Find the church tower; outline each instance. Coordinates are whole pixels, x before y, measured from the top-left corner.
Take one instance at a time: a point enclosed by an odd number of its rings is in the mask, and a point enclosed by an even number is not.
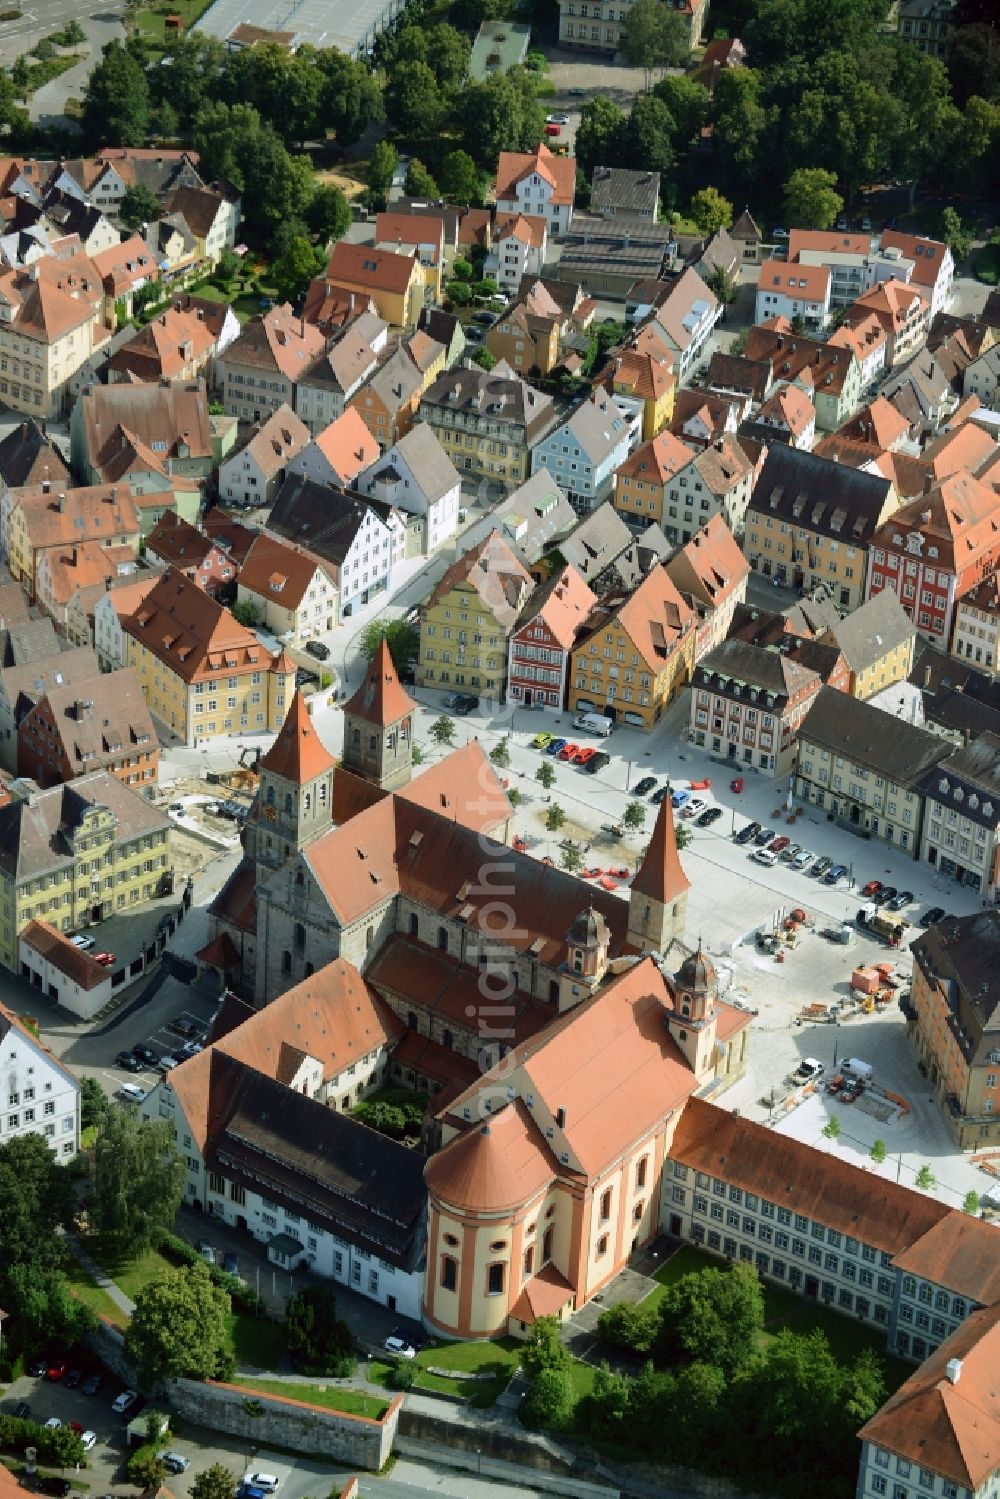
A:
[[[259,765],[260,781],[257,796],[246,830],[246,854],[257,866],[258,883],[331,827],[334,761],[317,735],[301,692],[296,691],[277,737]]]
[[[692,1070],[699,1079],[713,1071],[716,1061],[717,1024],[716,1009],[718,983],[714,965],[704,953],[700,941],[697,951],[687,958],[673,979],[674,1009],[668,1021],[668,1028],[673,1039],[683,1053]]]
[[[606,975],[610,942],[610,932],[604,916],[591,906],[575,918],[566,936],[567,950],[566,973],[560,985],[559,1012],[567,1010],[591,993]]]
[[[369,664],[360,687],[344,708],[344,740],[342,767],[388,791],[393,791],[409,782],[412,770],[412,735],[416,705],[399,682],[387,643],[384,636]]]
[[[687,893],[691,885],[681,865],[676,844],[671,798],[668,792],[660,804],[652,837],[643,860],[632,882],[629,902],[628,943],[645,953],[664,953],[674,940],[682,940],[686,917]]]

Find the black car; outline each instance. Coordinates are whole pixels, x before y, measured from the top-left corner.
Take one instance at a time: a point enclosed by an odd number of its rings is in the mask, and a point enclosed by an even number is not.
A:
[[[645,796],[654,790],[657,785],[657,781],[655,777],[645,776],[633,788],[632,795],[637,796]]]
[[[751,841],[761,830],[761,825],[757,821],[752,821],[745,826],[740,832],[735,835],[735,840],[738,844],[745,845]]]
[[[18,1403],[13,1412],[14,1417],[18,1419],[28,1419],[31,1413],[29,1404],[23,1401]]]
[[[913,902],[914,898],[914,892],[907,890],[901,891],[888,902],[888,909],[892,912],[900,912]]]
[[[30,1376],[35,1377],[43,1376],[47,1371],[47,1364],[45,1359],[36,1359],[29,1363],[27,1371]]]
[[[764,846],[770,843],[776,835],[774,830],[769,828],[760,828],[754,836],[754,843],[758,846]]]
[[[314,672],[305,668],[297,668],[295,675],[295,684],[297,688],[301,689],[313,684],[319,685],[319,676]]]
[[[196,1037],[199,1033],[200,1027],[194,1020],[185,1015],[180,1015],[170,1022],[167,1028],[173,1033],[188,1039]]]
[[[102,1380],[102,1375],[98,1372],[93,1372],[87,1376],[82,1385],[82,1393],[87,1396],[93,1396],[97,1394],[101,1386]]]
[[[305,652],[309,654],[318,660],[325,661],[329,659],[330,651],[328,647],[318,640],[310,640],[305,643],[304,648]]]
[[[944,909],[936,906],[927,910],[920,919],[920,925],[925,927],[938,924],[946,919],[946,913]]]
[[[159,1062],[160,1058],[160,1054],[146,1044],[140,1043],[133,1047],[133,1055],[139,1059],[142,1063],[151,1066],[156,1066]]]
[[[117,1065],[124,1070],[133,1073],[137,1073],[143,1071],[143,1064],[131,1051],[122,1051],[118,1053],[116,1060]]]
[[[658,805],[663,802],[670,793],[670,788],[669,783],[666,783],[651,795],[650,800],[653,804]]]
[[[64,1388],[73,1389],[77,1388],[81,1384],[83,1377],[83,1371],[78,1368],[71,1368],[63,1380]]]
[[[57,1499],[63,1499],[70,1493],[71,1485],[67,1479],[54,1476],[37,1476],[36,1481],[37,1490],[44,1494],[53,1496]]]
[[[611,757],[609,754],[603,751],[597,751],[585,764],[583,768],[588,773],[595,774],[606,765],[610,763]]]
[[[457,716],[466,716],[474,711],[478,708],[479,702],[478,698],[470,695],[460,694],[457,697],[452,710]]]
[[[723,809],[717,806],[707,808],[696,820],[696,825],[700,827],[710,827],[723,815]]]
[[[887,906],[891,907],[891,903],[897,898],[899,892],[896,887],[883,885],[872,897],[875,904],[880,907]]]

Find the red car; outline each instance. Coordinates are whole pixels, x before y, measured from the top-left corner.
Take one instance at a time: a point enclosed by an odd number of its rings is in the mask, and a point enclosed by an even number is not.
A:
[[[549,137],[555,138],[561,136],[561,128],[558,124],[550,123],[545,125],[544,130],[544,134]]]
[[[585,765],[592,759],[597,752],[594,747],[585,747],[579,750],[575,758],[578,765]]]
[[[788,836],[782,835],[772,840],[768,846],[774,853],[779,853],[789,846],[791,841]]]
[[[882,890],[883,886],[881,881],[874,879],[864,885],[862,889],[861,894],[865,896],[873,896]]]
[[[116,962],[115,954],[106,951],[95,954],[95,961],[105,967],[112,966]]]
[[[572,743],[567,743],[558,753],[558,759],[565,761],[572,761],[576,760],[580,753],[580,747]]]
[[[56,1382],[62,1380],[68,1371],[68,1365],[66,1361],[58,1360],[52,1363],[48,1368],[46,1376],[48,1380]]]

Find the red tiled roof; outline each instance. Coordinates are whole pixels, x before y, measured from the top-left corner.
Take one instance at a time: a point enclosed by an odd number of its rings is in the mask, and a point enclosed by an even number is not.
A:
[[[334,769],[336,762],[323,745],[310,717],[304,696],[300,691],[296,690],[281,729],[267,753],[261,760],[259,769],[300,786]]]
[[[344,714],[380,727],[387,727],[398,722],[416,709],[416,704],[399,682],[386,638],[383,636],[375,653],[369,663],[361,684],[349,702],[344,705]]]

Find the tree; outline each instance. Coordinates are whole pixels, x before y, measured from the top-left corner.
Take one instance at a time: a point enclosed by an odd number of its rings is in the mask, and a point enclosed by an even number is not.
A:
[[[321,184],[315,189],[306,209],[306,220],[310,229],[324,247],[331,241],[340,239],[346,232],[352,221],[351,209],[346,197],[341,189],[333,185]]]
[[[563,808],[558,804],[553,804],[548,809],[546,815],[546,827],[548,831],[553,832],[557,831],[562,828],[566,821],[566,814]]]
[[[236,1474],[221,1464],[215,1463],[200,1472],[192,1482],[189,1489],[191,1499],[231,1499],[237,1484]]]
[[[735,299],[737,292],[736,283],[724,266],[718,264],[707,280],[707,284],[725,310]]]
[[[310,200],[314,189],[312,167],[309,157],[302,155],[290,155],[276,131],[271,126],[263,126],[255,137],[247,137],[238,145],[237,160],[244,187],[243,203],[246,221],[262,233],[273,234],[277,225],[301,216]]]
[[[931,1168],[928,1164],[924,1164],[919,1169],[915,1177],[916,1186],[922,1190],[930,1191],[937,1185],[936,1177]]]
[[[558,1318],[550,1315],[545,1315],[536,1319],[529,1336],[522,1346],[521,1365],[528,1377],[534,1379],[545,1370],[569,1368],[571,1356],[561,1340],[561,1331]]]
[[[323,84],[319,105],[319,115],[326,128],[334,130],[339,148],[343,148],[356,142],[369,123],[380,121],[385,113],[379,79],[364,62],[351,59],[335,47],[320,49],[313,61],[322,76]]]
[[[409,161],[404,185],[406,194],[413,197],[434,200],[439,196],[439,190],[436,181],[423,163],[417,157],[412,157]]]
[[[231,247],[225,246],[221,252],[215,268],[214,279],[224,284],[232,283],[240,272],[242,263],[240,258]]]
[[[948,205],[942,211],[940,217],[940,228],[941,236],[951,250],[956,263],[962,261],[968,256],[974,238],[974,230],[964,227],[957,212],[952,206]]]
[[[103,48],[102,60],[90,73],[83,96],[82,122],[89,145],[98,146],[110,141],[116,145],[140,146],[144,143],[149,127],[151,105],[149,87],[142,67],[118,40],[113,40]]]
[[[454,722],[450,717],[442,715],[430,726],[429,732],[432,739],[439,745],[443,747],[450,747],[454,740]]]
[[[687,822],[675,822],[675,837],[676,845],[679,851],[683,851],[693,840],[693,833]]]
[[[784,204],[789,223],[794,227],[812,229],[829,229],[844,206],[844,199],[835,191],[836,179],[835,173],[819,168],[802,167],[793,172],[784,187]]]
[[[712,186],[708,186],[692,195],[690,207],[690,216],[703,236],[709,237],[722,228],[728,229],[732,227],[733,219],[733,205]]]
[[[671,9],[661,0],[636,0],[626,15],[623,28],[621,50],[627,62],[633,67],[643,67],[646,91],[649,90],[651,73],[682,65],[689,53],[689,28],[682,15]]]
[[[207,181],[222,177],[231,181],[242,191],[246,186],[242,163],[253,150],[262,128],[259,113],[247,103],[229,104],[222,102],[209,102],[200,107],[193,121],[193,147],[199,154],[199,168]]]
[[[193,31],[174,42],[166,55],[166,65],[153,69],[150,81],[157,100],[157,113],[163,130],[162,111],[166,108],[173,111],[179,127],[189,128],[199,110],[212,98],[227,58],[223,43],[217,38]]]
[[[398,166],[398,154],[394,146],[386,140],[380,140],[374,146],[369,160],[368,181],[373,198],[383,203],[386,199]]]
[[[417,626],[402,618],[393,620],[380,619],[369,622],[361,632],[359,648],[364,658],[371,661],[384,638],[387,642],[392,663],[399,676],[406,675],[418,656],[420,635]]]
[[[507,796],[512,808],[516,810],[521,804],[523,799],[522,794],[517,787],[510,787],[507,791]]]
[[[99,1123],[110,1105],[108,1098],[97,1079],[89,1076],[81,1079],[80,1089],[81,1111],[81,1128],[85,1130]]]
[[[887,1152],[887,1148],[883,1139],[879,1138],[873,1142],[869,1152],[870,1158],[875,1164],[881,1164],[886,1160]]]
[[[304,293],[310,282],[323,267],[324,256],[317,257],[317,252],[306,238],[295,237],[271,268],[271,277],[276,288],[279,301],[294,303]]]
[[[137,229],[145,223],[150,223],[160,217],[160,206],[155,194],[143,183],[136,183],[134,187],[127,187],[118,209],[123,225],[128,229]]]
[[[59,1165],[42,1134],[32,1134],[14,1138],[0,1146],[0,1203],[4,1204],[0,1218],[0,1268],[21,1264],[52,1268],[60,1263],[63,1251],[58,1229],[69,1227],[75,1210],[76,1198],[72,1180],[66,1168]]]
[[[612,1371],[606,1362],[602,1362],[596,1372],[592,1388],[578,1416],[594,1436],[612,1440],[619,1438],[626,1428],[630,1393],[630,1381],[625,1375]]]
[[[93,1331],[96,1321],[90,1309],[72,1295],[69,1285],[61,1271],[32,1263],[19,1263],[8,1266],[0,1277],[3,1304],[8,1318],[4,1326],[4,1335],[10,1347],[30,1355],[55,1345],[70,1347]]]
[[[623,826],[630,831],[642,829],[646,813],[644,804],[640,800],[633,799],[628,803],[623,818]]]
[[[774,124],[774,110],[764,102],[763,78],[757,70],[748,68],[724,69],[718,80],[714,97],[715,114],[713,140],[716,147],[716,155],[724,180],[747,196],[753,192],[764,171],[762,163],[767,159],[764,141]]]
[[[504,737],[490,752],[490,760],[498,769],[510,769],[509,737]]]
[[[676,147],[688,146],[697,138],[709,115],[710,97],[707,89],[688,75],[669,75],[664,77],[655,85],[653,92],[665,105],[676,126],[674,142]]]
[[[974,1216],[978,1214],[980,1210],[980,1195],[974,1190],[970,1190],[963,1199],[962,1210],[965,1213]]]
[[[322,1285],[307,1286],[287,1302],[285,1324],[288,1351],[296,1367],[310,1374],[329,1374],[341,1377],[354,1372],[356,1361],[353,1354],[353,1340],[349,1327],[336,1315],[337,1303],[333,1289]]]
[[[612,166],[621,164],[625,115],[606,95],[600,95],[583,105],[575,143],[577,161],[589,177],[597,165]]]
[[[162,1485],[167,1473],[166,1467],[153,1445],[143,1445],[133,1452],[127,1461],[127,1472],[129,1481],[144,1492],[149,1491],[157,1492]]]
[[[464,143],[475,160],[493,169],[501,151],[525,151],[533,149],[542,137],[544,125],[544,112],[535,95],[533,84],[527,74],[512,71],[505,74],[494,74],[482,82],[472,84],[464,90],[459,105]]]
[[[439,173],[441,192],[447,202],[458,205],[478,205],[481,200],[481,190],[478,171],[474,160],[466,151],[460,149],[449,152],[443,159]]]
[[[144,1121],[132,1111],[113,1104],[102,1122],[96,1139],[92,1219],[98,1231],[118,1237],[136,1253],[150,1244],[155,1229],[171,1225],[180,1205],[185,1174],[184,1161],[176,1149],[171,1125],[166,1121]]]
[[[538,767],[536,771],[535,777],[547,791],[552,786],[555,780],[555,772],[548,760],[543,760]]]
[[[569,873],[576,873],[582,865],[583,860],[581,852],[574,842],[566,842],[561,848],[561,867]]]
[[[491,371],[496,366],[497,362],[496,358],[485,346],[481,346],[475,352],[472,357],[473,362],[478,366],[487,372]]]
[[[233,604],[230,611],[239,624],[251,629],[260,622],[261,614],[259,607],[248,599],[240,600]]]
[[[11,82],[16,96],[27,102],[31,88],[31,66],[27,54],[22,54],[15,61],[11,69]]]
[[[165,1271],[151,1280],[136,1293],[134,1311],[125,1335],[125,1357],[137,1367],[146,1383],[154,1386],[166,1379],[179,1377],[207,1379],[217,1375],[225,1351],[227,1318],[232,1307],[229,1294],[213,1282],[207,1263],[199,1262]]]
[[[600,1337],[611,1343],[637,1353],[649,1354],[656,1339],[661,1323],[659,1308],[642,1303],[625,1301],[602,1311],[598,1319],[598,1330]]]
[[[180,118],[177,112],[169,102],[164,101],[157,105],[152,115],[152,131],[163,142],[174,141],[180,132]]]
[[[758,1340],[764,1321],[764,1298],[757,1272],[751,1265],[739,1264],[725,1270],[712,1268],[687,1275],[668,1288],[660,1304],[661,1326],[656,1345],[659,1363],[671,1364],[681,1359],[715,1365],[730,1380],[756,1358]]]
[[[832,1115],[822,1131],[823,1136],[830,1140],[836,1141],[841,1135],[842,1129],[839,1118],[835,1115]]]
[[[385,105],[388,118],[400,133],[409,139],[429,139],[438,135],[442,129],[448,108],[435,73],[427,63],[422,61],[408,61],[393,68],[388,77],[385,93]]]
[[[663,173],[670,171],[676,161],[673,140],[675,126],[663,102],[651,94],[643,94],[635,99],[623,129],[622,142],[622,156],[637,168]],[[661,5],[664,0],[652,0],[654,4]],[[640,5],[645,0],[636,0]]]
[[[522,1421],[526,1426],[558,1431],[568,1424],[572,1412],[574,1397],[572,1381],[568,1370],[560,1368],[546,1368],[532,1382],[521,1404],[520,1415]]]

